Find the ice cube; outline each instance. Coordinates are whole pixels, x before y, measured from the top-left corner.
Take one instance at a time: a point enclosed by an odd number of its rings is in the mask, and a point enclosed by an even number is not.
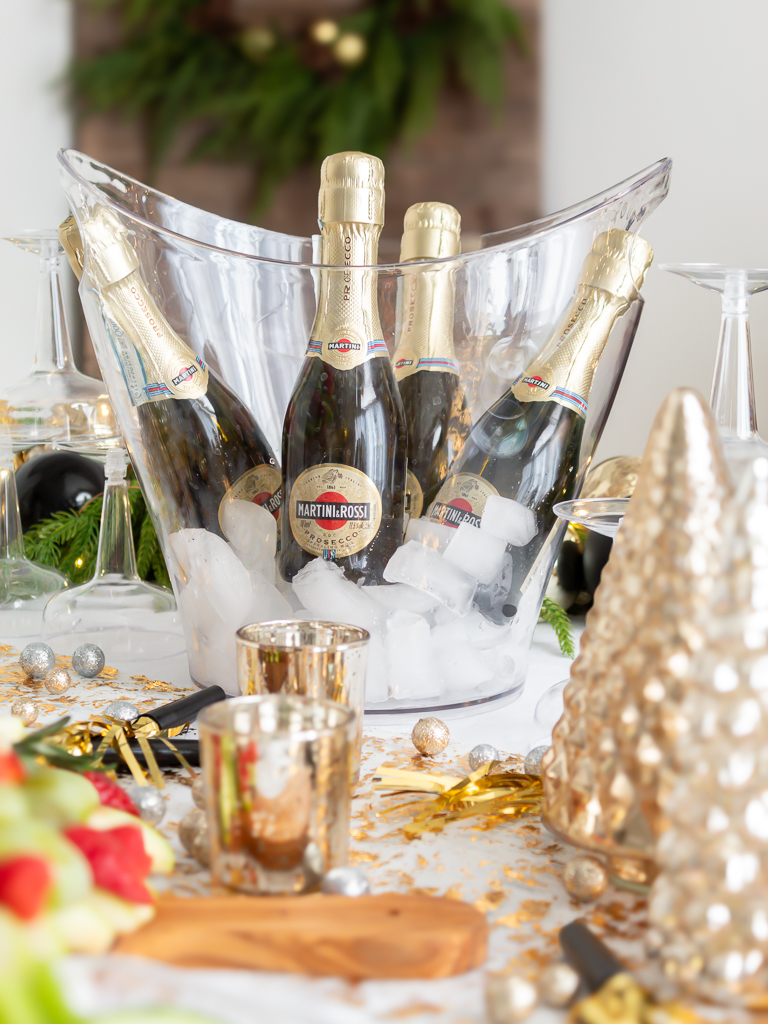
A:
[[[388,631],[384,640],[391,695],[397,699],[423,700],[439,696],[440,684],[428,623],[421,616],[399,609],[388,619]]]
[[[448,626],[442,626],[432,631],[432,639],[440,675],[441,691],[454,694],[470,691],[493,677],[496,669],[496,660],[495,652],[478,649],[456,634],[455,630]]]
[[[318,558],[307,564],[293,579],[293,588],[303,607],[314,613],[318,619],[350,624],[375,633],[381,630],[385,615],[384,610],[357,586],[346,579],[342,569],[333,562]]]
[[[365,703],[381,703],[389,699],[389,687],[384,644],[380,635],[376,633],[371,635],[368,647],[368,653],[365,689]]]
[[[476,578],[479,584],[489,584],[502,572],[506,547],[505,541],[489,533],[480,530],[468,523],[462,523],[453,532],[453,536],[443,553],[444,559]]]
[[[442,553],[452,538],[455,532],[453,528],[445,525],[433,522],[426,518],[410,519],[405,534],[405,542],[415,540]]]
[[[532,540],[536,532],[535,513],[519,502],[496,495],[492,495],[487,498],[482,515],[480,528],[514,546],[524,546]]]
[[[257,503],[230,497],[223,501],[220,510],[220,518],[222,529],[238,557],[248,569],[256,569],[273,582],[275,577],[275,557],[277,537],[277,524],[273,515]]]
[[[388,582],[407,584],[425,592],[458,614],[463,615],[469,612],[477,586],[476,579],[456,566],[449,563],[436,551],[414,540],[401,546],[388,562],[383,575]]]
[[[474,606],[494,623],[502,624],[509,621],[509,617],[504,614],[504,607],[508,604],[513,572],[513,555],[507,550],[504,555],[501,571],[489,583],[479,585],[474,600]]]
[[[380,586],[367,585],[362,587],[362,591],[368,595],[388,612],[400,608],[419,614],[425,614],[441,605],[437,599],[424,592],[406,584],[389,584]]]
[[[494,647],[505,642],[510,637],[510,625],[508,621],[501,625],[491,622],[481,613],[473,609],[463,621],[466,636],[469,643],[480,649],[485,649]]]

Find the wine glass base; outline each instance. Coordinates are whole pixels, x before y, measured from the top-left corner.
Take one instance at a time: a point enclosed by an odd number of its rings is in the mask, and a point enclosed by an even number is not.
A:
[[[66,588],[68,582],[65,576],[57,570],[40,565],[24,558],[0,558],[0,637],[17,640],[28,639],[40,640],[44,610],[50,599]]]

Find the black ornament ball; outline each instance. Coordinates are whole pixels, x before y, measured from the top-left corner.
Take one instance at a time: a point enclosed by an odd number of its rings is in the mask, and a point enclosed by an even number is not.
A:
[[[606,537],[591,531],[587,535],[584,546],[583,555],[583,566],[585,589],[593,596],[599,584],[602,571],[609,558],[613,542],[612,538]]]
[[[104,467],[98,462],[76,453],[66,452],[44,452],[23,463],[16,474],[16,478],[22,527],[25,532],[39,520],[48,518],[56,512],[81,509],[86,502],[104,490]]]
[[[565,591],[578,592],[584,590],[584,575],[582,563],[582,554],[577,544],[573,541],[564,540],[557,562],[557,574],[560,585]]]

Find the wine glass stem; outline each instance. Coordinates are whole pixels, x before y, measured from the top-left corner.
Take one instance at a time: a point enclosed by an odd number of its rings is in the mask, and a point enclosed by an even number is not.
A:
[[[52,240],[45,240],[40,251],[40,283],[38,293],[37,324],[35,359],[35,371],[42,372],[66,369],[73,365],[73,357],[68,331],[60,278],[60,258],[58,252],[58,244]]]
[[[729,279],[722,294],[722,318],[710,404],[720,431],[726,437],[745,440],[757,435],[749,318],[749,298],[744,283],[737,279]]]
[[[0,453],[0,559],[24,559],[25,555],[15,475],[12,456]]]
[[[98,549],[97,553],[95,578],[117,575],[129,580],[139,580],[132,532],[131,513],[126,479],[127,459],[123,449],[111,450],[107,456],[105,486]]]

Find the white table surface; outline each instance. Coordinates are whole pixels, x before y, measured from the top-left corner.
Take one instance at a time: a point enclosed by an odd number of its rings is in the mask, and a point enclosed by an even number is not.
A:
[[[565,922],[584,915],[629,961],[642,959],[641,937],[644,902],[635,895],[610,889],[598,903],[586,907],[569,900],[561,881],[562,864],[574,853],[553,840],[534,818],[501,822],[489,828],[480,816],[448,824],[443,830],[407,842],[400,828],[409,818],[408,812],[391,813],[392,798],[372,790],[373,775],[382,764],[414,768],[414,749],[409,739],[412,717],[399,724],[371,727],[366,721],[361,782],[353,802],[351,861],[367,872],[373,891],[423,891],[467,900],[486,913],[492,927],[487,969],[511,967],[532,978],[558,953],[557,932]],[[81,1012],[156,1003],[203,1011],[225,1024],[360,1024],[404,1019],[413,1024],[479,1024],[486,1020],[483,999],[484,969],[441,981],[349,983],[339,979],[218,970],[183,970],[144,961],[110,955],[68,957],[60,972],[72,1000]],[[543,691],[569,674],[570,659],[560,656],[552,629],[539,625],[533,646],[528,681],[521,698],[505,707],[450,720],[451,742],[445,752],[426,766],[438,771],[466,775],[468,751],[478,742],[489,742],[506,754],[524,754],[540,738],[533,724],[534,708]],[[164,662],[161,673],[152,666],[131,666],[132,679],[123,671],[104,681],[81,681],[63,698],[40,700],[46,710],[39,721],[44,724],[65,712],[82,719],[122,695],[145,711],[173,698],[191,685],[182,659]],[[181,851],[176,834],[177,823],[192,805],[189,787],[175,780],[168,785],[168,811],[162,827],[180,857],[172,888],[176,891],[206,891],[209,876]],[[0,665],[0,707],[29,689],[8,651]],[[549,1024],[566,1019],[563,1013],[540,1007],[530,1019],[533,1024]]]

